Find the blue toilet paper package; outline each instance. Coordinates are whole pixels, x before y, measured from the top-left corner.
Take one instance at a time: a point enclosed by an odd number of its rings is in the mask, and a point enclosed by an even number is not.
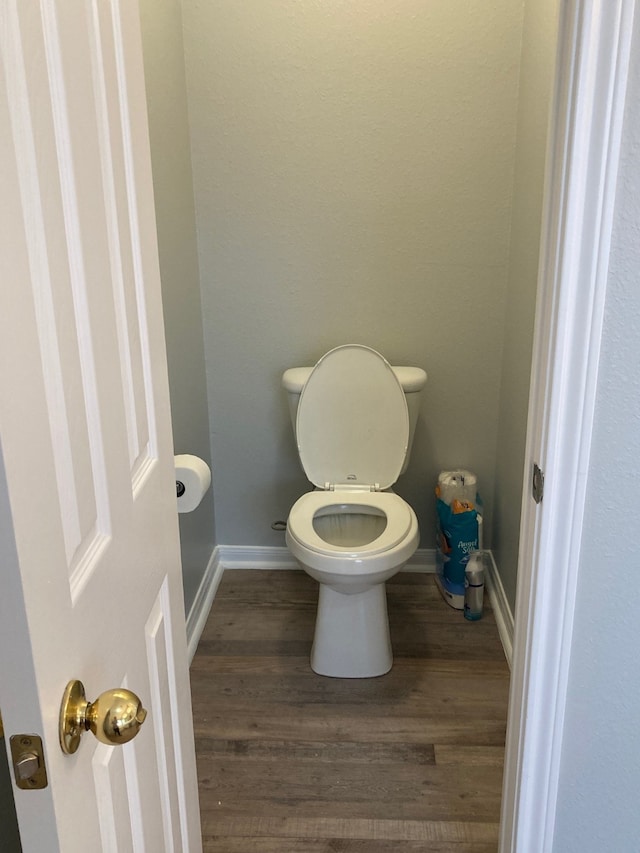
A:
[[[480,549],[479,530],[478,495],[474,504],[465,495],[465,499],[452,498],[449,503],[441,499],[442,490],[438,487],[436,504],[437,516],[436,543],[436,554],[437,582],[445,601],[453,607],[462,610],[464,606],[465,582],[465,569],[471,553]],[[472,477],[475,486],[475,477],[468,472],[462,472]]]
[[[438,549],[441,553],[445,576],[453,583],[460,584],[464,591],[465,567],[470,554],[479,549],[477,511],[473,508],[457,512],[438,498],[437,503],[437,510],[439,526]]]

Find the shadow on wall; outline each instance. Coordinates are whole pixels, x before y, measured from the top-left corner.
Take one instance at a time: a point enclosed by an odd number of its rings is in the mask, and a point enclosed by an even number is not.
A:
[[[0,831],[1,835],[0,846],[2,853],[22,853],[22,849],[19,836],[10,771],[6,751],[4,738],[0,738]]]
[[[412,476],[402,475],[393,489],[411,505],[420,521],[420,548],[432,549],[434,545],[435,513],[435,499],[434,492],[438,471],[427,417],[421,413],[417,423],[413,448],[407,473],[412,471]]]

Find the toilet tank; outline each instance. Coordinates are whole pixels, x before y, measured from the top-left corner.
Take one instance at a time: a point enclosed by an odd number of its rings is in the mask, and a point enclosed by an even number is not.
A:
[[[422,368],[407,366],[392,366],[392,369],[404,391],[408,409],[409,423],[409,441],[408,448],[401,474],[406,470],[410,456],[419,412],[421,393],[427,381],[427,374]],[[282,377],[282,384],[287,392],[289,411],[295,436],[296,426],[297,410],[302,390],[314,367],[298,367],[286,370]]]

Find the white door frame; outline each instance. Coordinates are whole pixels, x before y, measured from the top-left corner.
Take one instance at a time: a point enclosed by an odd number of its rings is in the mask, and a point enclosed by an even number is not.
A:
[[[548,853],[552,850],[578,570],[602,328],[618,164],[635,0],[561,0],[555,91],[549,137],[545,201],[523,493],[512,678],[505,763],[500,853]],[[531,496],[532,463],[538,462],[546,475],[543,502],[537,507]]]

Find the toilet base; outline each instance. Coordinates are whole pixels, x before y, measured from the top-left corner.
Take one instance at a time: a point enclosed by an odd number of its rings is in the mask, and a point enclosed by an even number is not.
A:
[[[319,675],[342,678],[365,678],[383,675],[391,669],[393,660],[388,620],[385,583],[379,583],[361,592],[350,594],[341,593],[321,582],[320,587],[314,639],[311,655],[311,668]]]

